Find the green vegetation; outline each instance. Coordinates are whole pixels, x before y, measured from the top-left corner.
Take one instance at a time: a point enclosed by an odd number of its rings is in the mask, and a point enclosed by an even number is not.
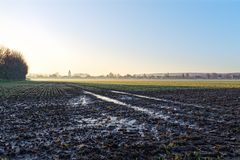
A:
[[[101,80],[95,79],[45,79],[45,81],[64,82],[69,82],[81,84],[83,86],[90,86],[104,89],[112,89],[130,91],[154,91],[166,89],[192,89],[213,88],[240,88],[240,81],[236,80],[124,80],[115,80],[99,79]],[[44,79],[41,80],[44,81]]]
[[[22,96],[26,97],[30,95],[31,96],[40,97],[44,97],[60,95],[64,94],[67,89],[71,88],[72,87],[68,85],[63,83],[57,83],[43,82],[25,81],[0,81],[0,98],[7,98],[13,96]]]
[[[85,80],[55,79],[48,79],[44,81],[43,80],[39,81],[12,81],[0,80],[0,97],[6,97],[19,95],[32,94],[37,96],[40,95],[45,95],[45,96],[62,94],[68,89],[74,87],[80,87],[86,89],[97,89],[95,88],[104,89],[109,89],[125,91],[156,91],[170,89],[191,89],[214,88],[240,88],[240,81],[198,81],[176,80],[163,81],[151,80]]]

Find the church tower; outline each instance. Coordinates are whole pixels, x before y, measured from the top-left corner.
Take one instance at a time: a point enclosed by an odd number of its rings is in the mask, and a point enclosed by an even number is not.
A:
[[[68,76],[69,77],[71,77],[71,71],[69,69]]]

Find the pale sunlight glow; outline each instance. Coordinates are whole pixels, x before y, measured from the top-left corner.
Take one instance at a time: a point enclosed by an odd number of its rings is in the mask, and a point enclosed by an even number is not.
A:
[[[143,0],[137,1],[97,1],[93,0],[87,1],[83,0],[77,1],[57,0],[43,1],[39,0],[33,1],[20,1],[15,0],[5,1],[0,1],[0,45],[21,51],[28,62],[30,68],[29,73],[36,73],[49,74],[58,72],[66,75],[69,69],[74,73],[88,73],[92,75],[97,75],[106,74],[110,72],[123,74],[169,72],[238,72],[240,67],[239,59],[240,59],[239,41],[240,34],[239,30],[240,26],[240,4],[226,1],[218,2],[207,2],[207,1],[172,3],[167,1],[147,1]]]

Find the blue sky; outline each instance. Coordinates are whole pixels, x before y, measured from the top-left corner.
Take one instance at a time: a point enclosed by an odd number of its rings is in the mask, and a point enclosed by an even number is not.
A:
[[[240,45],[240,1],[236,0],[120,0],[17,0],[10,0],[8,1],[0,0],[0,44],[22,51],[26,58],[30,66],[30,73],[48,73],[59,72],[64,74],[70,69],[74,72],[86,72],[94,75],[105,74],[111,72],[123,74],[130,73],[185,72],[240,72]]]

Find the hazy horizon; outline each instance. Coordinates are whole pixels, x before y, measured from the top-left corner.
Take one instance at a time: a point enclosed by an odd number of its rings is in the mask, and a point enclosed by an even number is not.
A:
[[[155,72],[157,73],[136,73],[130,74],[131,75],[145,75],[143,74],[150,75],[161,75],[163,76],[167,74],[174,75],[189,74],[193,74],[194,76],[194,74],[198,75],[203,74],[224,74],[222,75],[227,74],[240,74],[240,72],[157,72],[159,73]],[[74,76],[80,76],[77,74],[83,74],[88,75],[94,77],[102,76],[106,76],[110,74],[111,73],[116,76],[116,75],[123,76],[129,75],[130,73],[125,74],[121,74],[112,72],[110,72],[106,74],[96,74],[92,75],[88,73],[76,72],[71,72],[71,76],[73,77]],[[48,76],[56,74],[59,74],[59,76],[68,76],[69,72],[61,74],[62,73],[56,72],[52,72],[54,73],[29,73],[28,76],[35,76],[39,75],[44,76]]]
[[[154,73],[204,72],[231,73],[240,71],[240,49],[239,45],[240,39],[240,1],[222,0],[217,1],[213,0],[208,1],[170,0],[169,1],[163,0],[159,1],[155,0],[141,0],[137,1],[133,0],[103,0],[99,1],[93,0],[37,0],[33,1],[27,0],[12,0],[6,1],[0,0],[0,45],[21,51],[29,64],[29,73],[51,74],[57,72],[63,75],[70,70],[74,73],[88,73],[92,75],[105,75],[109,73],[129,74]]]

